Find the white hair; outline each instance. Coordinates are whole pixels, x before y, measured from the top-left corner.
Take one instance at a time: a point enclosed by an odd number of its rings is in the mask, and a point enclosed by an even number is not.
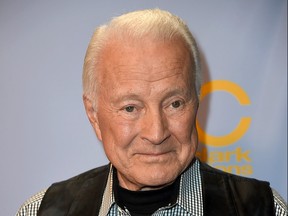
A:
[[[97,79],[97,66],[99,59],[99,55],[101,51],[110,40],[115,39],[140,39],[146,36],[150,37],[152,39],[167,41],[177,38],[181,39],[186,43],[187,47],[190,52],[194,65],[193,71],[191,71],[194,82],[196,92],[198,96],[200,95],[201,81],[200,54],[195,40],[186,24],[178,17],[169,12],[158,9],[149,9],[138,11],[130,12],[114,18],[106,25],[101,26],[96,29],[88,46],[84,62],[83,71],[83,95],[95,100],[98,82]]]

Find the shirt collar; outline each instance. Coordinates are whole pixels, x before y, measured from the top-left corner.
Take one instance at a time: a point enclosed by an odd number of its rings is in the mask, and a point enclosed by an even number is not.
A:
[[[115,203],[115,199],[113,191],[113,168],[111,163],[107,182],[106,187],[104,192],[101,206],[100,210],[99,215],[108,215],[108,213],[110,209]]]
[[[200,162],[196,158],[193,163],[181,176],[180,188],[179,195],[177,202],[178,204],[188,212],[193,215],[203,215],[203,206],[202,191],[202,187],[200,171]]]
[[[202,188],[200,170],[200,162],[196,159],[190,167],[181,175],[179,196],[176,203],[188,212],[193,215],[203,215],[203,209]],[[116,205],[113,190],[113,170],[111,164],[107,184],[103,196],[102,202],[100,210],[99,215],[107,215],[112,207]]]

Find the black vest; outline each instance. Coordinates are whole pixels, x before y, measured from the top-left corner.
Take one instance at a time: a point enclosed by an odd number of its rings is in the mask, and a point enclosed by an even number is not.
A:
[[[273,195],[269,183],[226,173],[215,169],[205,164],[200,163],[200,169],[202,181],[204,216],[238,216],[268,216],[275,215]],[[109,172],[109,164],[84,173],[65,181],[53,184],[46,192],[37,215],[42,216],[98,216]]]

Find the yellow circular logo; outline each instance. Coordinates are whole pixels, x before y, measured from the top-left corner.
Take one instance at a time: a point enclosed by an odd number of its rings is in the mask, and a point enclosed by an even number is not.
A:
[[[230,145],[234,143],[240,139],[247,131],[250,125],[251,121],[251,117],[242,117],[237,125],[233,131],[223,136],[217,136],[211,135],[207,133],[202,129],[197,120],[196,123],[199,137],[199,141],[209,146],[216,147],[222,147]],[[238,100],[239,104],[243,106],[250,105],[250,100],[248,96],[244,90],[237,84],[230,81],[224,80],[215,80],[208,82],[203,85],[201,90],[200,101],[206,96],[216,91],[223,91],[227,92],[231,94]]]

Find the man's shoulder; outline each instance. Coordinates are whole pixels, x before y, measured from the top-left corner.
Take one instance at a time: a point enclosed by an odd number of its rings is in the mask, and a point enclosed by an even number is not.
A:
[[[43,200],[47,195],[48,193],[51,197],[51,193],[52,194],[58,197],[65,196],[67,195],[67,191],[71,192],[77,192],[79,188],[80,188],[85,184],[86,184],[93,181],[92,180],[98,177],[100,178],[107,175],[109,172],[109,170],[110,164],[95,168],[77,175],[66,180],[54,183],[47,189],[41,191],[36,194],[27,200],[20,208],[16,215],[17,216],[28,216],[26,215],[32,216],[36,216],[41,204]],[[71,190],[72,187],[75,190]]]
[[[218,202],[218,204],[214,205],[213,210],[219,208],[222,204],[226,204],[225,208],[230,209],[233,213],[240,211],[242,215],[252,215],[249,213],[258,212],[262,212],[261,215],[274,215],[275,204],[273,194],[269,182],[263,181],[257,179],[240,176],[222,171],[214,168],[204,163],[200,163],[200,170],[202,182],[202,188],[206,203],[206,209],[210,208],[212,203]]]
[[[51,211],[55,215],[64,215],[67,213],[72,211],[74,215],[81,215],[82,207],[87,212],[92,214],[93,210],[100,208],[102,198],[107,182],[110,170],[110,165],[106,165],[88,171],[64,181],[52,184],[48,189],[45,194],[41,203],[39,210],[39,214],[47,215],[51,215]],[[79,205],[81,208],[78,208]],[[75,206],[75,208],[72,207]]]

